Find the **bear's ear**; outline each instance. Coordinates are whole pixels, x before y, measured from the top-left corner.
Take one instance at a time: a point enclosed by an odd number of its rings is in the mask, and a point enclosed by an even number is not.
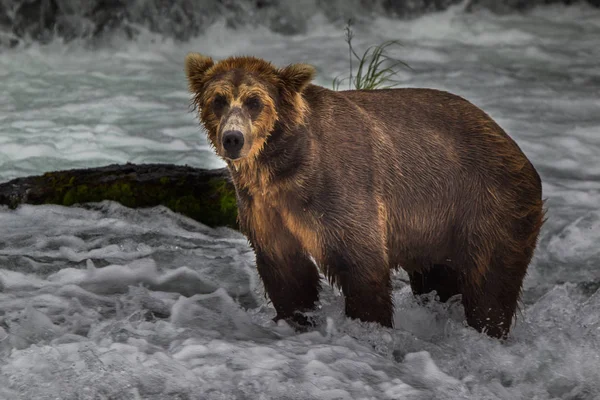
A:
[[[312,80],[316,74],[316,69],[312,65],[300,63],[290,65],[279,70],[279,75],[285,85],[292,88],[295,92],[302,92]]]
[[[198,53],[188,53],[185,59],[185,69],[190,88],[190,90],[197,92],[199,91],[201,83],[205,73],[208,69],[214,65],[214,63],[211,57],[205,56]]]

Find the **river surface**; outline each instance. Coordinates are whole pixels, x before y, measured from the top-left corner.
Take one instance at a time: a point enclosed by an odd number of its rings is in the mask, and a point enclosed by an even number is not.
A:
[[[400,274],[394,275],[395,330],[349,320],[343,317],[343,297],[325,285],[319,314],[325,322],[313,331],[298,335],[285,325],[271,322],[275,310],[265,299],[254,266],[254,256],[243,235],[227,229],[211,229],[163,208],[134,210],[108,202],[81,207],[23,206],[15,210],[0,208],[0,399],[535,399],[600,400],[600,15],[600,10],[584,6],[535,8],[525,16],[517,14],[464,13],[459,6],[404,22],[378,17],[372,25],[355,28],[354,47],[360,52],[387,39],[398,39],[403,46],[389,50],[412,67],[398,74],[399,86],[439,88],[462,95],[489,113],[518,143],[541,174],[549,215],[526,279],[522,307],[510,339],[500,343],[465,326],[461,302],[419,304]],[[111,163],[172,163],[207,168],[224,166],[211,151],[190,107],[182,63],[187,51],[198,51],[219,58],[242,53],[264,57],[278,65],[306,61],[318,67],[317,83],[331,88],[333,78],[349,70],[343,29],[317,15],[309,21],[308,34],[281,35],[264,28],[233,29],[218,21],[197,38],[181,44],[148,32],[131,41],[113,41],[94,48],[77,41],[3,49],[0,53],[0,181],[60,169],[101,166]]]

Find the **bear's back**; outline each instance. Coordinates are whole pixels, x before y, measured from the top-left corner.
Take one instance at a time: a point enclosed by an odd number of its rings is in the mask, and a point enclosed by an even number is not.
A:
[[[318,110],[320,115],[324,115],[322,111],[331,107],[336,120],[364,120],[366,116],[369,123],[381,125],[389,133],[403,134],[407,138],[416,136],[423,140],[432,135],[442,135],[447,139],[451,138],[458,142],[470,142],[474,139],[472,135],[480,132],[482,127],[487,127],[487,133],[512,141],[504,131],[482,110],[464,98],[442,90],[423,88],[399,88],[368,90],[356,90],[334,91],[311,84],[304,94],[312,108]],[[354,108],[354,113],[347,112]]]
[[[458,169],[467,174],[483,175],[486,179],[509,172],[505,168],[513,164],[520,165],[529,164],[532,173],[537,175],[516,142],[485,112],[462,97],[441,90],[421,88],[397,88],[387,89],[334,91],[311,84],[304,93],[310,110],[309,121],[313,135],[326,147],[337,148],[334,153],[343,154],[346,146],[350,150],[345,156],[352,154],[353,148],[360,146],[363,150],[372,149],[363,153],[364,157],[372,156],[374,162],[402,162],[405,173],[423,174],[424,170],[433,171],[437,170],[446,171],[450,168]]]

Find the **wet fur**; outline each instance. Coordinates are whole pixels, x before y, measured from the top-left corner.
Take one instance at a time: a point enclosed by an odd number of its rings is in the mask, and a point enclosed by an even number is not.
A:
[[[252,127],[253,150],[241,161],[228,162],[237,193],[240,226],[256,253],[257,269],[279,318],[304,322],[295,312],[312,310],[319,298],[320,280],[311,255],[325,276],[345,294],[346,316],[393,327],[393,306],[389,270],[400,267],[408,272],[413,293],[420,294],[435,290],[443,301],[460,292],[469,325],[494,337],[507,336],[518,302],[525,273],[531,260],[544,219],[540,177],[515,142],[485,113],[465,99],[443,91],[428,89],[395,89],[360,91],[333,91],[309,83],[315,71],[304,63],[278,69],[262,59],[247,57],[231,58],[215,64],[205,56],[193,55],[186,60],[188,79],[210,139],[216,144],[219,120],[205,106],[217,89],[232,93],[245,81],[264,97],[266,117]]]

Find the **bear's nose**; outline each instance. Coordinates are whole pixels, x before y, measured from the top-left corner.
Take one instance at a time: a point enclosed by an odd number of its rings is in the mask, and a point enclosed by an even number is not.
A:
[[[224,149],[232,156],[236,157],[243,146],[244,142],[244,137],[241,132],[236,130],[231,130],[233,131],[228,131],[224,132],[222,140]]]

